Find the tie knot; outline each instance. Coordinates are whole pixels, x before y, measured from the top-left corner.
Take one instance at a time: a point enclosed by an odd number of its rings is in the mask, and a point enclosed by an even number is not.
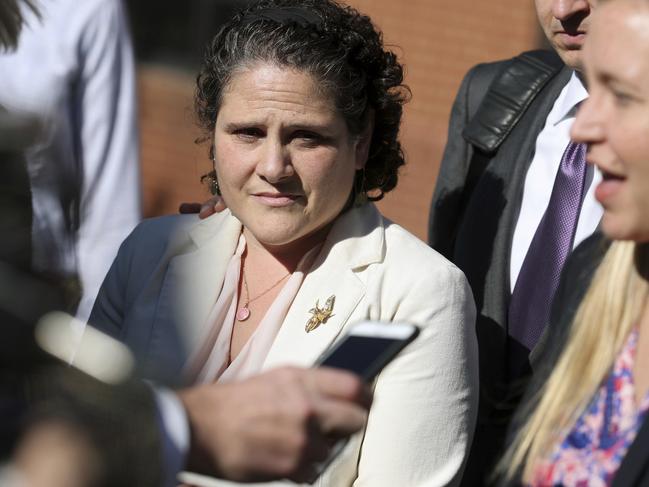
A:
[[[567,165],[570,166],[574,166],[577,168],[585,167],[586,144],[570,141],[562,157],[561,164],[563,166]]]

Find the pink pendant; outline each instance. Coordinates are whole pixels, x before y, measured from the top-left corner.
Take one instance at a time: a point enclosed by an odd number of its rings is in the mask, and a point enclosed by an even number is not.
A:
[[[250,310],[246,307],[243,307],[239,308],[236,314],[236,319],[239,321],[244,321],[248,319],[250,315]]]

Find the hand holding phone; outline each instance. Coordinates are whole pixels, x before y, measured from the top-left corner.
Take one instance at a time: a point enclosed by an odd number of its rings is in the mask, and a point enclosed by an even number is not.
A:
[[[325,366],[343,369],[356,373],[367,382],[371,382],[378,374],[402,349],[416,338],[419,333],[419,328],[409,323],[393,323],[370,321],[365,321],[352,326],[347,334],[323,354],[316,362],[315,366]],[[314,466],[314,476],[309,480],[312,484],[331,463],[334,459],[343,449],[348,440],[339,440],[332,448],[327,459]]]

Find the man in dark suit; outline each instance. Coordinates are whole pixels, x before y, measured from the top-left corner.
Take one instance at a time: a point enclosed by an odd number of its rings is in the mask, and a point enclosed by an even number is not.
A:
[[[560,189],[559,176],[568,157],[569,133],[577,107],[588,95],[580,77],[581,51],[596,0],[536,0],[537,13],[542,28],[558,57],[551,53],[528,53],[521,58],[475,66],[464,78],[452,109],[448,139],[432,203],[429,224],[429,243],[462,269],[471,284],[478,310],[477,329],[480,353],[481,395],[478,425],[463,484],[469,486],[488,485],[487,478],[502,450],[506,430],[529,373],[535,369],[551,299],[559,279],[547,279],[541,271],[554,265],[553,274],[560,272],[566,254],[548,264],[547,256],[538,256],[538,248],[549,254],[547,240],[554,237],[545,228],[567,199]],[[566,191],[576,195],[577,207],[569,230],[554,231],[567,242],[560,245],[571,249],[594,231],[601,216],[601,210],[591,194],[600,176],[592,168],[586,169],[581,151],[579,189]],[[541,322],[533,325],[513,314],[515,305]],[[529,296],[529,289],[545,292],[545,298],[536,300]]]

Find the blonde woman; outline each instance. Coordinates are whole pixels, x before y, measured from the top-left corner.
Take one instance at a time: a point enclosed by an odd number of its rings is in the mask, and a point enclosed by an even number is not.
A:
[[[576,251],[568,267],[555,304],[553,339],[549,347],[548,371],[530,394],[518,417],[518,432],[499,468],[507,483],[535,486],[563,486],[647,485],[646,463],[649,449],[643,448],[649,429],[643,426],[649,405],[649,309],[648,290],[649,266],[649,0],[616,0],[605,3],[595,14],[584,53],[585,66],[590,96],[582,106],[572,130],[572,139],[589,144],[587,160],[602,172],[603,180],[596,190],[596,197],[605,209],[601,227],[605,236],[597,235]]]

